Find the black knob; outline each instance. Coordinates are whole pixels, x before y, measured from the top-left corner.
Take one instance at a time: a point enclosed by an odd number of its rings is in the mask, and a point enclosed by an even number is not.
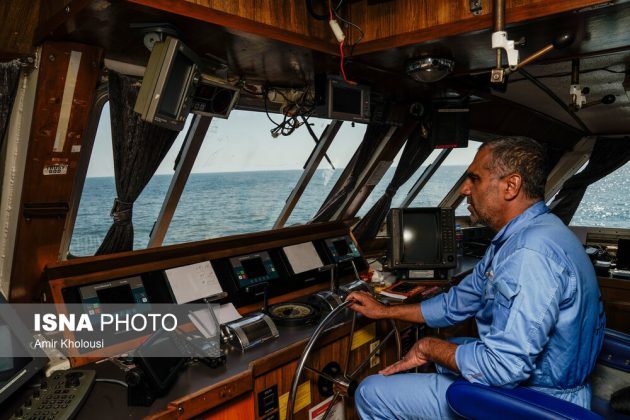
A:
[[[616,99],[615,95],[611,94],[607,94],[609,95],[605,95],[601,100],[603,104],[611,104],[615,102],[616,100]]]
[[[72,387],[76,387],[80,385],[80,381],[78,377],[74,376],[70,376],[66,378],[65,387],[68,388]]]
[[[563,34],[555,38],[552,43],[555,49],[562,49],[567,47],[573,43],[575,39],[575,38],[574,34],[570,33],[566,33],[568,34]]]
[[[450,256],[447,256],[447,260],[448,262],[452,262],[454,259],[454,257],[452,255],[448,255]]]

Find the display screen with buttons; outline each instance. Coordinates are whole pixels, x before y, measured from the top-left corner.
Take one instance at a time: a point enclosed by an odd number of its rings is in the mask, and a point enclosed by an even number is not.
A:
[[[260,283],[268,282],[279,278],[279,275],[273,262],[267,252],[259,253],[230,258],[230,264],[235,275],[238,281],[239,287],[244,288]]]

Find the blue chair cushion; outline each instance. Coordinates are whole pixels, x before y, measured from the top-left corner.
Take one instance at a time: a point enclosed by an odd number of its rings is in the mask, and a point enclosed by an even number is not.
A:
[[[513,389],[506,389],[471,383],[459,378],[448,388],[446,396],[451,409],[460,416],[472,419],[599,419],[603,418],[591,411],[575,404],[554,397],[547,394],[524,387],[517,387]]]
[[[602,364],[621,371],[630,372],[630,335],[608,329],[606,329],[602,348],[598,356],[598,362]]]

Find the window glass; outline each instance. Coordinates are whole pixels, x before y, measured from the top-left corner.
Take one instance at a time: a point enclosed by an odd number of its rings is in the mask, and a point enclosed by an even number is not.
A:
[[[91,157],[76,219],[69,251],[73,256],[85,256],[94,255],[112,224],[110,213],[116,195],[113,160],[109,104],[107,102],[103,108],[95,139]],[[151,230],[157,217],[173,174],[173,163],[178,153],[192,118],[189,117],[185,127],[180,133],[154,176],[139,197],[133,207],[134,243],[134,249],[141,249],[147,246]]]
[[[465,148],[458,148],[453,150],[413,201],[410,207],[433,207],[437,206],[468,167],[481,143],[469,140],[469,146]],[[365,215],[374,204],[382,195],[392,178],[403,150],[404,145],[391,166],[358,212],[359,217]],[[415,183],[428,166],[437,158],[442,150],[434,150],[424,163],[408,181],[400,187],[392,201],[392,207],[399,207]],[[464,205],[462,214],[461,205],[456,211],[456,215],[469,215]]]
[[[324,157],[288,220],[286,226],[304,223],[312,218],[319,209],[337,181],[362,141],[367,125],[363,124],[353,124],[344,122],[328,150],[327,155],[331,161],[332,166]],[[317,131],[322,133],[329,120],[319,120],[314,125],[322,127]]]
[[[577,226],[596,226],[616,228],[630,228],[630,206],[628,206],[628,197],[630,197],[630,163],[627,164],[599,181],[592,184],[588,187],[582,200],[570,224]]]
[[[301,127],[289,136],[272,137],[269,131],[273,126],[264,113],[244,111],[233,111],[228,120],[214,119],[209,129],[177,208],[165,239],[165,244],[171,244],[265,230],[272,228],[302,172],[315,143],[305,127]],[[316,211],[339,175],[341,169],[332,170],[324,159],[312,181],[316,185],[305,192],[288,224],[305,222]],[[336,168],[340,168],[347,163],[353,143],[347,140],[344,126],[329,149],[328,154]],[[319,138],[329,121],[310,118],[315,133]],[[360,131],[355,128],[352,133]]]

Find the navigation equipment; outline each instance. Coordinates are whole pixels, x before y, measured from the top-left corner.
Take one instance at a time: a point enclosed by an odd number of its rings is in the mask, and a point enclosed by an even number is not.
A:
[[[367,86],[349,83],[341,78],[334,76],[328,76],[326,94],[327,115],[329,119],[345,120],[359,122],[369,122],[370,118],[370,88]]]
[[[469,110],[467,101],[463,100],[452,101],[434,104],[430,117],[429,141],[432,147],[437,149],[458,148],[464,148],[468,147],[469,135]]]
[[[83,304],[87,312],[91,315],[100,313],[100,304],[128,304],[130,309],[133,308],[134,304],[149,303],[142,279],[139,275],[134,277],[126,278],[88,285],[79,288],[79,293]]]
[[[454,209],[448,208],[393,208],[388,215],[388,226],[389,238],[387,258],[389,267],[393,269],[425,270],[454,268],[456,264],[455,219]]]
[[[227,83],[208,75],[202,74],[200,82],[192,98],[192,103],[191,112],[199,115],[223,118],[227,119],[230,113],[237,101],[239,96],[239,89]]]
[[[333,258],[334,262],[337,263],[345,261],[356,257],[360,257],[360,254],[356,246],[352,240],[349,236],[341,236],[343,237],[332,238],[324,240],[325,244]]]
[[[236,277],[240,288],[245,288],[257,284],[271,281],[279,278],[278,272],[268,252],[264,251],[263,252],[230,258],[229,262]]]
[[[164,41],[155,43],[150,56],[134,108],[135,112],[139,113],[141,119],[173,130],[182,130],[191,105],[191,98],[195,91],[200,79],[200,73],[198,68],[199,58],[193,51],[176,38],[168,36]]]

